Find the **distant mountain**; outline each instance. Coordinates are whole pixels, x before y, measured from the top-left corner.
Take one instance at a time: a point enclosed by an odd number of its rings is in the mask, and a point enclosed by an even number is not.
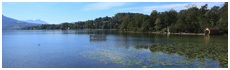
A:
[[[43,24],[48,24],[48,23],[39,19],[35,20],[24,20],[22,21],[30,23]]]
[[[26,26],[39,26],[42,24],[29,23],[22,21],[7,17],[3,15],[2,16],[2,30],[14,30],[24,28]]]

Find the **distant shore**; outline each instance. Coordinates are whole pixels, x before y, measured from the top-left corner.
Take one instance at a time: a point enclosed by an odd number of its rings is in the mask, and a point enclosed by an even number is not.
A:
[[[161,32],[142,32],[130,31],[119,31],[121,32],[134,33],[149,33],[162,34],[173,34],[186,35],[206,35],[203,33],[173,33]]]
[[[76,29],[79,30],[116,30],[120,32],[127,33],[146,33],[159,34],[171,34],[184,35],[205,35],[205,33],[182,33],[184,32],[178,33],[174,33],[160,32],[146,32],[132,31],[121,31],[117,29]],[[220,34],[223,35],[228,36],[228,34]],[[45,30],[43,29],[37,29],[40,30]],[[53,30],[58,30],[56,29],[50,29]],[[23,30],[23,29],[22,28],[22,30]],[[35,28],[35,30],[36,30],[36,29]]]
[[[205,35],[205,33],[183,33],[185,32],[178,33],[174,33],[160,32],[143,32],[129,31],[119,31],[121,32],[134,33],[151,33],[155,34],[153,33],[158,34],[171,34],[184,35]],[[228,36],[228,34],[218,34],[221,35]]]
[[[177,34],[190,35],[205,35],[205,33],[169,33],[172,34]]]

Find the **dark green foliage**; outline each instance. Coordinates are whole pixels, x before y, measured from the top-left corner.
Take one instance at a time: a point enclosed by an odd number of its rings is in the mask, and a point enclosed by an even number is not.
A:
[[[171,25],[175,25],[177,18],[176,19],[177,15],[177,12],[174,10],[169,10],[171,11],[166,11],[158,14],[157,18],[155,22],[155,27],[156,31],[158,31],[165,32],[166,28]]]
[[[157,31],[161,31],[159,30],[162,29],[161,21],[160,18],[157,18],[155,22],[155,27],[154,27]]]
[[[199,21],[197,17],[199,14],[198,13],[199,9],[196,7],[191,7],[193,8],[189,8],[187,11],[187,16],[185,17],[185,21],[186,25],[190,25],[185,27],[188,29],[186,29],[189,33],[193,33],[198,32],[199,26],[198,20]]]
[[[220,8],[219,12],[219,16],[220,18],[217,23],[217,25],[220,29],[221,33],[228,33],[228,2],[225,2],[224,6],[221,8]]]
[[[128,24],[130,20],[130,18],[129,14],[126,14],[124,19],[120,27],[120,30],[124,30],[127,31],[128,29]]]
[[[150,31],[155,31],[155,27],[154,29],[155,25],[155,22],[157,18],[158,12],[155,10],[154,9],[150,15],[149,22],[150,25],[149,28]]]
[[[223,7],[219,8],[220,7],[215,6],[210,9],[207,9],[208,5],[209,4],[206,4],[200,8],[198,8],[194,5],[188,5],[187,8],[189,9],[182,10],[179,12],[174,11],[176,10],[171,10],[163,12],[158,12],[155,10],[152,11],[150,15],[146,15],[139,13],[117,13],[115,16],[111,17],[105,16],[107,17],[101,17],[94,19],[96,20],[90,20],[81,22],[75,22],[75,24],[65,23],[58,25],[44,25],[37,27],[26,27],[22,29],[60,29],[64,30],[69,29],[118,29],[122,31],[144,32],[164,32],[168,29],[166,28],[169,27],[171,33],[185,32],[186,33],[203,33],[205,28],[208,27],[217,27],[219,28],[221,33],[223,34],[227,34],[228,32],[228,3],[226,2]]]
[[[133,15],[135,16],[129,21],[128,26],[128,30],[131,31],[144,31],[147,30],[145,31],[149,30],[149,26],[148,28],[149,24],[149,20],[148,22],[149,16],[147,15],[139,14],[135,14],[137,15]]]

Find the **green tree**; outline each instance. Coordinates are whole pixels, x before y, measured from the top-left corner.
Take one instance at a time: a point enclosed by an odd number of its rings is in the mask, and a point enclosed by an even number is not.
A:
[[[154,27],[158,32],[161,28],[161,22],[160,18],[157,18],[155,22],[155,27]]]
[[[220,18],[217,23],[217,25],[219,28],[221,33],[224,33],[228,34],[228,2],[225,2],[224,6],[220,8],[219,13]]]
[[[149,22],[149,30],[151,31],[155,31],[155,27],[154,29],[155,25],[155,22],[157,18],[158,12],[155,10],[154,9],[150,15]],[[147,22],[146,21],[146,23],[147,23]]]
[[[199,9],[196,7],[192,7],[187,10],[187,15],[185,19],[185,21],[187,24],[186,23],[186,28],[189,28],[187,29],[188,31],[189,32],[194,33],[198,33],[200,29],[198,18],[197,19]]]
[[[126,14],[126,15],[123,22],[122,23],[120,27],[120,30],[124,30],[127,31],[128,27],[127,27],[129,23],[130,19],[129,14]]]

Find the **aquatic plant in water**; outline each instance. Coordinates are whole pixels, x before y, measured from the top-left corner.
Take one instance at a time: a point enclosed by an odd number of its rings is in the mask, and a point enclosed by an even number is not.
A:
[[[219,65],[222,67],[228,67],[228,54],[227,45],[226,45],[219,43],[206,44],[204,43],[179,43],[177,44],[163,44],[143,45],[138,45],[134,46],[134,48],[125,49],[121,48],[113,48],[97,49],[93,49],[81,51],[82,56],[83,55],[89,59],[96,59],[106,64],[111,63],[118,63],[124,65],[133,65],[142,67],[146,68],[147,67],[156,67],[177,65],[187,67],[218,67]],[[214,63],[215,64],[210,64],[210,62]]]

